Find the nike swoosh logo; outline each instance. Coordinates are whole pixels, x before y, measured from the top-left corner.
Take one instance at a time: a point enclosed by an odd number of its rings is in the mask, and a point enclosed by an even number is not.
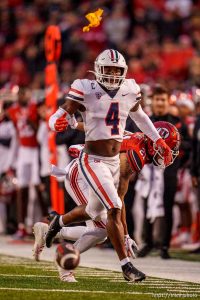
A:
[[[127,94],[122,94],[122,96],[125,96],[129,94],[130,93],[125,93]]]

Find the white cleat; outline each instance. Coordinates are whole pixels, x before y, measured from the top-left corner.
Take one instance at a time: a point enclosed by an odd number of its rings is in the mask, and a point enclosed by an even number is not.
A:
[[[60,280],[64,282],[67,282],[72,283],[77,282],[77,281],[74,276],[74,273],[72,272],[66,272],[66,273],[61,275],[60,273]]]
[[[48,230],[48,224],[40,222],[38,222],[34,224],[33,229],[33,233],[35,237],[35,241],[33,249],[33,256],[36,261],[39,261],[40,259],[40,255],[45,245],[45,237]]]

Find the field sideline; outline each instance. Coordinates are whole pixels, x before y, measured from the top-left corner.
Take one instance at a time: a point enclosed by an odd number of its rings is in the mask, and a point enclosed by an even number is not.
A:
[[[71,299],[79,299],[83,300],[90,299],[115,299],[135,299],[139,300],[146,299],[165,298],[176,299],[180,298],[189,299],[200,299],[200,284],[149,277],[144,282],[132,284],[125,282],[121,274],[122,273],[105,270],[79,267],[76,271],[76,277],[79,283],[64,283],[60,281],[53,263],[44,261],[37,263],[30,259],[0,255],[0,299],[13,300],[18,299],[22,300],[43,299],[53,300],[54,299],[63,299],[63,297],[67,297]]]

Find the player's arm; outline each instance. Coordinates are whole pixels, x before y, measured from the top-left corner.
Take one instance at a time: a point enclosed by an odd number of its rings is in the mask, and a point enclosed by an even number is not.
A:
[[[126,155],[125,153],[121,153],[120,156],[120,178],[118,190],[118,194],[120,198],[122,201],[122,208],[121,219],[124,229],[124,234],[127,235],[128,233],[126,221],[126,214],[124,202],[124,198],[128,190],[129,181],[132,174],[131,168],[130,167],[127,161]]]
[[[130,110],[129,115],[131,118],[142,132],[146,135],[155,143],[155,147],[159,148],[161,153],[163,153],[165,165],[168,165],[172,158],[172,155],[171,150],[169,147],[161,137],[152,122],[148,116],[143,110],[141,107],[140,102],[137,102],[135,106]]]
[[[154,142],[155,142],[161,138],[158,132],[152,122],[148,116],[143,110],[140,104],[140,102],[137,102],[135,106],[130,110],[129,114],[131,118],[136,124],[141,131],[146,135]]]
[[[61,106],[58,109],[49,119],[49,127],[54,131],[61,132],[65,130],[70,122],[75,124],[77,123],[73,115],[79,108],[81,111],[81,107],[82,105],[74,101],[70,100],[67,99],[65,103]]]
[[[84,132],[85,130],[84,126],[84,122],[78,122],[78,124],[76,128],[77,130],[82,131]]]
[[[72,124],[71,128],[75,128],[77,127],[77,123],[73,115],[77,110],[81,111],[85,111],[86,107],[85,96],[85,89],[83,81],[79,79],[76,79],[72,84],[66,97],[66,102],[50,117],[49,122],[49,127],[54,131],[64,131],[70,123]],[[80,125],[79,128],[83,129],[83,126]]]

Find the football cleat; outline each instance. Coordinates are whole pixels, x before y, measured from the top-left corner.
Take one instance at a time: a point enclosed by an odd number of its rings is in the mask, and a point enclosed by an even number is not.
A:
[[[56,235],[61,229],[62,228],[59,223],[59,221],[60,215],[58,214],[56,215],[55,215],[49,225],[49,228],[46,235],[46,247],[49,248],[51,247],[54,239]]]
[[[34,224],[33,229],[33,233],[35,237],[35,241],[33,249],[33,255],[35,260],[38,261],[40,260],[40,255],[45,245],[45,237],[48,230],[48,224],[40,222],[38,222]]]
[[[71,272],[66,272],[62,274],[60,273],[59,275],[61,276],[59,276],[61,281],[65,282],[69,282],[72,283],[77,282],[77,281],[74,276],[74,273],[70,271]]]
[[[143,280],[147,277],[146,276],[145,274],[134,267],[131,262],[130,262],[126,263],[126,264],[122,266],[123,275],[125,280],[132,282],[138,282]]]
[[[47,218],[49,222],[51,222],[55,216],[60,215],[55,211],[51,211],[48,215],[48,216]]]

